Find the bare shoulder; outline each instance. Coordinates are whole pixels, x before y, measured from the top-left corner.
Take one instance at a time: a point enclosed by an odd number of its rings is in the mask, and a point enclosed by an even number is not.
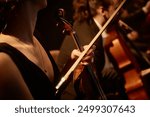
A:
[[[5,79],[9,80],[7,79],[11,80],[13,76],[14,78],[17,77],[21,77],[21,73],[20,75],[19,71],[17,67],[9,55],[5,53],[1,52],[0,53],[0,75],[1,73],[0,81],[3,80],[7,80]]]
[[[20,74],[19,70],[15,64],[9,56],[5,53],[1,52],[0,55],[0,99],[28,99],[32,99],[32,96],[26,84],[23,79],[22,75]]]
[[[10,55],[8,55],[5,53],[1,52],[0,55],[0,74],[3,75],[1,74],[9,75],[11,72],[10,70],[14,70],[12,71],[16,70],[14,69],[15,65],[12,60],[9,56]],[[6,72],[9,71],[8,74],[5,74],[5,72]],[[13,73],[14,72],[12,72],[12,73]]]

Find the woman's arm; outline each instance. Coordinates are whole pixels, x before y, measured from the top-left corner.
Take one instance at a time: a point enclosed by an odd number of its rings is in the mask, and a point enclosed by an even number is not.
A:
[[[21,74],[20,74],[19,70],[16,66],[12,60],[8,55],[4,53],[0,53],[0,99],[24,99],[22,100],[27,99],[33,99],[33,98],[26,84],[23,79]]]

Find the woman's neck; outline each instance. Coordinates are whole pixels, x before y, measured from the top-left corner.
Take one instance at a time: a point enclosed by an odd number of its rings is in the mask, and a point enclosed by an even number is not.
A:
[[[25,5],[24,3],[24,6],[21,6],[19,10],[17,10],[15,15],[13,15],[9,21],[5,30],[4,33],[10,35],[14,36],[20,39],[20,41],[22,41],[26,43],[33,43],[33,34],[36,22],[36,18],[38,10],[34,8],[33,9],[33,5],[32,7],[27,1]]]

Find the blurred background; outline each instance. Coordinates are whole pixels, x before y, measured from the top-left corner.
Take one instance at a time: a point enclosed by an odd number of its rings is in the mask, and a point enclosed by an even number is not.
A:
[[[58,10],[59,8],[63,8],[65,11],[65,19],[71,23],[73,23],[72,16],[73,16],[72,1],[74,0],[47,0],[48,4],[47,8],[44,9],[39,12],[37,22],[35,34],[37,37],[46,43],[48,49],[51,50],[55,50],[59,49],[63,40],[65,35],[62,32],[63,29],[59,27],[56,26],[56,25],[58,22]],[[134,11],[145,4],[147,0],[127,0],[126,6],[125,7],[129,12],[133,12]]]
[[[59,49],[64,37],[64,34],[62,33],[62,29],[59,29],[61,28],[56,26],[56,25],[58,22],[58,10],[59,8],[63,8],[65,11],[65,16],[66,20],[68,20],[71,24],[72,20],[72,0],[48,0],[48,4],[47,8],[44,9],[39,12],[37,22],[35,34],[40,38],[38,39],[42,39],[46,44],[49,49],[50,50],[54,50]]]

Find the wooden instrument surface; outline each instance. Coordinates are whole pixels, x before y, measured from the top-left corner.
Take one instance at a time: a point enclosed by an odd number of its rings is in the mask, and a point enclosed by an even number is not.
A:
[[[115,60],[117,64],[118,70],[118,72],[122,74],[124,76],[125,82],[125,86],[126,92],[128,96],[129,99],[134,100],[145,99],[149,99],[147,92],[146,92],[143,84],[142,79],[141,71],[137,62],[126,43],[122,35],[121,35],[116,31],[114,29],[106,39],[107,39],[105,46],[106,44],[106,50],[109,51],[109,52]],[[110,37],[112,38],[109,38]]]

